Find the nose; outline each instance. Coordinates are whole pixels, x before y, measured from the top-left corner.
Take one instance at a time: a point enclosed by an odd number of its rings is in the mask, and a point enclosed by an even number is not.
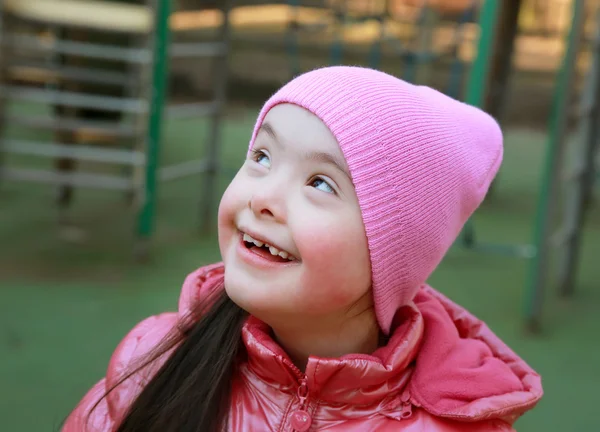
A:
[[[269,185],[261,184],[259,189],[252,195],[249,202],[249,206],[257,219],[270,220],[277,222],[281,222],[285,221],[286,215],[285,194],[281,187],[274,185]]]

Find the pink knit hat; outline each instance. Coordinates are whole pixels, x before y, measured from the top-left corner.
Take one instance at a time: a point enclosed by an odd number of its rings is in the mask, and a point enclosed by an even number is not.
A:
[[[356,67],[328,67],[304,74],[289,82],[267,101],[259,115],[250,144],[251,148],[265,116],[274,105],[290,103],[303,107],[317,116],[326,124],[336,138],[346,158],[357,193],[369,246],[372,269],[372,285],[376,315],[382,331],[389,334],[395,313],[399,307],[410,302],[441,260],[460,232],[465,222],[481,203],[501,163],[503,151],[501,130],[493,118],[478,109],[450,98],[430,88],[413,85],[379,71]]]

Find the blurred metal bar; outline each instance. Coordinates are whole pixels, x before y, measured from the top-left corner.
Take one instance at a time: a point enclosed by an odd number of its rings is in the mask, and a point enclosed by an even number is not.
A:
[[[168,117],[173,118],[182,118],[199,117],[212,115],[221,108],[218,102],[191,103],[168,105],[167,112]]]
[[[223,55],[227,52],[227,46],[222,42],[203,42],[201,43],[173,43],[170,48],[170,55],[172,58],[193,57],[213,57]]]
[[[160,177],[161,181],[169,181],[191,175],[198,174],[206,172],[208,167],[208,163],[206,159],[197,160],[189,161],[161,168]]]
[[[286,53],[289,59],[290,65],[290,75],[292,78],[300,74],[301,71],[299,57],[299,36],[301,25],[299,21],[299,12],[300,0],[288,0],[287,3],[290,10],[290,18],[287,27],[285,36],[285,43]]]
[[[138,215],[137,233],[140,241],[137,248],[138,255],[143,258],[149,253],[149,239],[153,233],[155,219],[157,187],[157,175],[159,160],[159,154],[162,135],[163,117],[167,94],[168,78],[168,67],[170,35],[169,23],[170,9],[170,0],[158,0],[156,4],[155,31],[152,36],[152,86],[150,90],[150,104],[149,117],[147,125],[146,146],[147,161],[144,172],[140,211]]]
[[[590,98],[586,98],[588,99],[577,105],[573,111],[570,116],[574,120],[580,120],[583,118],[591,116],[595,107],[596,102]]]
[[[7,27],[5,19],[5,14],[3,10],[3,1],[0,0],[0,85],[7,80],[7,66],[11,57],[11,47],[6,45],[4,42]],[[6,120],[5,116],[6,110],[6,99],[0,90],[0,137],[1,138],[6,128]],[[5,161],[4,152],[2,146],[2,141],[0,138],[0,187],[5,175]]]
[[[72,92],[30,88],[19,86],[0,87],[0,89],[6,98],[24,100],[33,102],[82,108],[98,109],[110,111],[125,112],[140,114],[146,113],[148,109],[148,104],[143,100],[90,95]]]
[[[10,72],[13,77],[19,78],[18,72],[26,72],[29,70],[49,76],[50,79],[61,80],[70,80],[80,82],[105,84],[119,86],[135,85],[129,78],[127,74],[115,72],[84,68],[67,66],[61,67],[55,67],[49,66],[47,62],[23,61],[14,61],[10,68]]]
[[[7,122],[14,125],[25,126],[30,128],[55,130],[74,131],[84,130],[89,133],[121,137],[133,137],[137,135],[137,132],[133,126],[128,124],[109,122],[83,120],[71,119],[62,117],[42,116],[29,116],[13,114],[7,115]]]
[[[491,59],[490,71],[488,79],[488,89],[485,101],[483,105],[483,109],[495,118],[500,120],[504,110],[505,103],[508,93],[507,88],[509,81],[512,68],[514,48],[517,35],[519,30],[518,25],[519,18],[523,3],[523,0],[506,0],[501,2],[498,30],[494,43],[494,55]]]
[[[140,63],[147,64],[151,62],[151,54],[148,49],[130,48],[123,48],[114,46],[93,44],[58,40],[42,40],[39,38],[31,36],[14,34],[6,34],[2,43],[12,45],[15,49],[26,50],[33,50],[92,58],[110,60],[118,60],[130,63]]]
[[[477,50],[477,54],[472,65],[466,91],[465,102],[476,107],[483,107],[487,90],[494,45],[498,28],[497,18],[501,0],[485,0],[479,14],[479,23],[480,33]],[[471,248],[475,245],[476,239],[476,235],[474,223],[471,217],[465,225],[460,237],[460,239],[464,247]]]
[[[226,54],[215,59],[212,73],[214,93],[214,103],[217,108],[212,114],[207,146],[207,166],[205,176],[204,194],[203,192],[201,199],[200,217],[203,231],[208,232],[213,226],[214,215],[217,204],[215,195],[217,184],[217,180],[219,173],[219,153],[221,141],[222,122],[223,110],[226,104],[226,98],[229,69],[229,60],[231,33],[230,13],[232,5],[232,0],[222,0],[220,3],[223,19],[219,34],[219,38],[226,46]]]
[[[5,167],[3,173],[4,179],[9,180],[53,184],[62,186],[66,185],[83,187],[101,189],[124,190],[133,190],[133,183],[130,178],[98,174],[76,173],[63,174],[56,171],[51,171],[31,169],[20,169]]]
[[[581,249],[582,232],[585,219],[585,215],[595,178],[595,155],[600,143],[600,8],[597,12],[596,42],[592,45],[592,60],[584,88],[582,98],[585,102],[581,105],[590,105],[589,111],[582,119],[582,136],[579,150],[577,156],[577,162],[580,167],[580,173],[569,183],[571,187],[566,194],[564,214],[566,237],[560,246],[561,258],[558,264],[558,285],[559,293],[564,296],[569,296],[573,294],[575,289],[577,270]]]
[[[572,17],[572,23],[567,45],[556,86],[552,115],[550,121],[548,142],[543,170],[540,184],[541,188],[537,205],[533,241],[537,251],[530,267],[526,290],[526,300],[525,309],[526,323],[530,331],[536,332],[540,330],[544,293],[548,280],[548,271],[551,264],[552,221],[555,211],[555,204],[558,198],[561,180],[561,163],[564,157],[568,117],[567,113],[572,99],[573,85],[576,74],[576,61],[583,33],[584,11],[584,0],[575,0],[573,4]]]
[[[112,149],[76,144],[78,145],[70,145],[12,139],[3,140],[3,150],[9,153],[51,157],[54,158],[63,157],[78,160],[83,160],[110,163],[114,163],[137,166],[142,166],[145,162],[145,155],[141,152],[128,150]]]

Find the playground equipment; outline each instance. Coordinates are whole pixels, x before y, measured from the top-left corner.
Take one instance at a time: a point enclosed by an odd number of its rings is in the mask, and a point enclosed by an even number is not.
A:
[[[200,173],[206,173],[206,193],[203,197],[202,213],[206,220],[212,205],[215,175],[217,170],[217,152],[221,114],[224,107],[227,75],[227,54],[229,50],[229,1],[220,1],[221,21],[218,40],[210,42],[169,43],[170,2],[166,0],[138,0],[136,5],[109,1],[55,0],[5,0],[0,5],[0,40],[2,51],[0,58],[0,163],[0,181],[25,181],[51,184],[64,188],[84,187],[125,191],[133,196],[137,212],[138,251],[143,254],[153,230],[157,183]],[[210,102],[192,103],[167,107],[169,116],[192,117],[210,116],[211,123],[207,158],[166,166],[159,166],[160,139],[167,84],[167,68],[170,60],[184,57],[214,58],[214,98]],[[62,171],[23,167],[21,158],[15,158],[15,164],[8,164],[8,155],[23,155],[54,160],[82,161],[116,165],[127,168],[121,175],[89,172]],[[128,47],[95,43],[89,32],[128,36],[133,43]],[[22,125],[29,130],[54,133],[47,142],[9,135],[5,131]],[[42,104],[58,107],[53,113],[42,115],[24,115],[15,108],[19,103]],[[126,72],[118,72],[89,66],[91,60],[126,64]],[[82,118],[81,113],[87,110],[122,114],[110,117],[112,121]],[[77,41],[60,38],[60,29],[74,29],[88,35]],[[60,56],[79,59],[75,65],[56,62]],[[106,96],[106,88],[121,89],[120,97]],[[66,133],[72,138],[66,141],[60,139]]]
[[[377,26],[377,36],[373,38],[368,55],[367,66],[374,68],[380,68],[384,50],[403,63],[403,71],[402,78],[410,82],[415,82],[424,77],[431,68],[433,62],[444,57],[452,60],[446,93],[457,98],[461,96],[463,79],[467,66],[458,54],[459,48],[464,40],[465,24],[471,23],[476,15],[479,2],[475,0],[464,0],[447,2],[409,1],[398,2],[411,7],[417,14],[393,14],[392,0],[370,0],[359,2],[332,0],[287,0],[292,12],[286,37],[286,46],[290,62],[291,76],[295,76],[302,72],[299,60],[299,50],[300,38],[303,33],[329,30],[333,34],[323,37],[330,37],[329,64],[343,64],[344,54],[350,47],[344,39],[344,32],[350,27],[372,23]],[[433,34],[442,17],[440,11],[453,13],[455,28],[452,32],[451,40],[444,52],[436,52],[433,47]],[[322,8],[325,12],[322,21],[312,25],[303,25],[298,18],[300,7]],[[406,38],[397,35],[391,27],[397,27],[401,24],[414,28]]]
[[[579,105],[574,111],[578,132],[574,138],[572,159],[567,157],[568,137],[568,123],[571,118],[571,102],[575,93],[578,60],[583,37],[585,14],[585,0],[575,0],[573,5],[572,24],[565,55],[556,86],[554,103],[550,125],[548,145],[537,211],[534,241],[536,252],[532,261],[527,289],[528,293],[526,308],[527,325],[535,332],[540,329],[544,291],[548,285],[553,249],[558,251],[557,274],[557,283],[560,295],[567,296],[574,294],[575,281],[585,214],[596,178],[596,158],[600,144],[600,6],[596,12],[596,27],[591,46],[591,59]],[[563,214],[562,224],[556,223],[559,212]]]
[[[292,76],[300,73],[298,60],[299,52],[298,47],[302,26],[298,21],[297,9],[302,6],[321,7],[330,6],[336,29],[330,49],[330,64],[342,63],[345,45],[341,31],[345,26],[375,20],[379,28],[378,37],[373,40],[368,57],[368,66],[378,67],[384,48],[403,63],[403,79],[414,82],[443,55],[451,59],[449,78],[444,91],[451,96],[483,109],[490,108],[485,99],[493,96],[493,108],[501,106],[501,96],[504,92],[513,47],[498,43],[499,37],[514,39],[516,17],[502,10],[504,5],[498,0],[479,0],[454,2],[452,11],[459,14],[448,51],[444,53],[436,52],[433,47],[433,32],[440,13],[426,1],[411,0],[405,3],[419,7],[417,17],[412,23],[415,29],[411,38],[402,41],[387,28],[394,19],[391,15],[390,0],[362,2],[359,10],[351,11],[349,2],[337,2],[289,0],[293,13],[288,38],[288,52],[292,66]],[[461,237],[461,244],[467,248],[531,258],[533,249],[532,245],[496,245],[476,241],[474,221],[468,221]],[[465,37],[465,25],[476,20],[480,30],[475,54],[470,65],[458,54]],[[325,24],[319,23],[315,26],[307,27],[305,31],[316,31]],[[440,0],[430,3],[439,7]],[[463,79],[469,70],[469,80]],[[489,75],[496,71],[493,81]],[[519,8],[514,8],[508,12],[513,12]],[[466,80],[466,89],[462,89]]]
[[[79,0],[4,0],[0,32],[2,52],[0,56],[1,99],[22,100],[76,108],[100,108],[104,110],[126,112],[125,121],[115,124],[52,116],[19,116],[19,112],[8,112],[7,104],[0,104],[0,131],[20,125],[37,130],[62,131],[87,131],[130,139],[131,147],[108,148],[90,143],[40,143],[4,136],[0,143],[0,157],[15,154],[33,155],[50,159],[65,157],[78,160],[117,164],[131,168],[124,177],[86,172],[65,174],[0,164],[0,180],[22,180],[80,187],[93,187],[133,192],[137,199],[138,222],[137,231],[142,252],[152,233],[157,182],[202,172],[206,174],[202,208],[203,221],[208,225],[214,206],[214,183],[217,173],[219,123],[225,96],[226,54],[229,44],[229,5],[221,1],[223,18],[218,42],[185,44],[169,43],[169,2],[162,0],[152,5],[128,7],[129,13],[108,14],[121,18],[106,20],[97,25],[101,15],[83,14],[84,18],[94,16],[94,20],[80,18],[79,27],[110,31],[136,28],[137,48],[122,48],[45,38],[38,33],[33,36],[12,33],[14,21],[32,21],[50,28],[72,25],[75,8],[70,8],[70,14],[49,13],[57,9],[50,8],[42,15],[39,4],[82,5]],[[570,146],[575,158],[566,158],[568,110],[575,93],[576,71],[583,32],[583,23],[589,1],[574,0],[571,30],[556,88],[532,244],[490,244],[477,237],[475,218],[467,224],[456,246],[487,253],[503,254],[528,260],[530,272],[526,287],[526,318],[530,329],[539,329],[544,293],[549,284],[549,272],[553,249],[559,249],[558,284],[563,295],[572,294],[586,204],[590,200],[595,176],[594,156],[599,152],[600,102],[600,11],[597,20],[590,65],[585,82],[584,99],[577,110],[581,115],[577,139]],[[158,162],[168,59],[186,56],[210,56],[220,58],[215,71],[215,100],[209,104],[200,103],[168,108],[169,114],[175,116],[212,116],[207,159],[160,167]],[[462,15],[457,27],[455,48],[461,45],[463,25],[476,17],[480,31],[475,54],[469,68],[469,80],[462,80],[468,66],[456,54],[446,92],[478,107],[489,109],[490,98],[502,93],[504,80],[494,83],[494,69],[505,70],[509,61],[499,62],[498,58],[510,59],[510,49],[505,49],[502,56],[496,55],[502,48],[497,42],[505,27],[502,9],[507,3],[502,0],[478,0]],[[437,57],[426,44],[394,37],[387,27],[392,20],[387,2],[379,2],[381,7],[371,14],[343,9],[334,10],[329,17],[346,26],[365,20],[376,21],[381,29],[369,52],[370,66],[377,66],[385,49],[405,61],[404,78],[411,79],[419,66],[432,62]],[[139,82],[134,94],[121,98],[82,94],[75,91],[65,91],[54,86],[58,76],[63,81],[116,83],[123,84],[127,79]],[[72,67],[56,67],[52,55],[56,53],[98,59],[115,58],[131,64],[128,76]],[[18,76],[44,73],[44,87],[25,88],[10,83],[9,74],[14,79],[16,69]],[[18,56],[15,47],[49,54],[47,63],[36,63],[33,68]],[[298,22],[290,28],[296,34],[288,46],[290,57],[298,59],[298,35],[304,30],[316,31],[324,28],[322,22],[306,30]],[[345,46],[340,36],[331,45],[331,62],[342,62]],[[293,8],[323,4],[315,0],[286,0]],[[563,226],[556,234],[557,214],[562,214]],[[124,7],[101,2],[84,2],[105,7]],[[570,159],[576,161],[569,175],[564,175]],[[415,23],[426,22],[422,10]]]
[[[519,245],[486,243],[477,239],[474,220],[470,220],[466,225],[461,236],[460,243],[463,247],[484,252],[504,254],[530,260],[526,292],[525,318],[529,330],[536,331],[540,329],[544,293],[549,284],[549,272],[554,249],[558,250],[560,257],[558,264],[558,284],[561,295],[569,295],[573,293],[586,206],[590,199],[596,175],[595,161],[600,141],[600,7],[597,12],[595,36],[592,43],[590,67],[587,73],[582,99],[576,112],[579,123],[579,132],[572,150],[575,163],[570,172],[566,151],[568,139],[567,123],[574,118],[570,117],[571,102],[575,94],[577,60],[582,40],[585,16],[585,0],[573,0],[572,23],[562,64],[556,84],[546,155],[537,207],[532,244]],[[490,61],[498,12],[499,2],[495,0],[486,0],[480,15],[480,25],[483,30],[479,41],[478,54],[473,64],[467,91],[466,102],[483,107]],[[563,213],[563,225],[555,233],[556,217],[558,213]]]

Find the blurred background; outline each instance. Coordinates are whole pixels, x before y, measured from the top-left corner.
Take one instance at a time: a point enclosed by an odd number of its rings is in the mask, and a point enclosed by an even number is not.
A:
[[[220,195],[243,161],[254,120],[262,103],[282,84],[302,71],[329,64],[366,65],[420,84],[426,84],[490,112],[500,121],[505,133],[505,162],[490,194],[429,282],[481,318],[542,375],[546,394],[539,407],[516,423],[519,431],[600,431],[597,403],[600,380],[600,213],[599,146],[600,110],[600,0],[265,0],[0,0],[0,431],[54,431],[88,388],[103,375],[114,347],[133,325],[149,315],[175,308],[184,276],[199,266],[219,260],[214,216]]]

